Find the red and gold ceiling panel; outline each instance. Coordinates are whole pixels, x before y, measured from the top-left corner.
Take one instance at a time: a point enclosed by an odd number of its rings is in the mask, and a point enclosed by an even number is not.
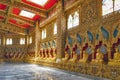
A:
[[[48,9],[52,7],[57,1],[58,0],[21,0],[25,3],[31,5],[35,7],[36,7],[47,10]]]
[[[5,19],[4,18],[3,16],[0,16],[0,21]]]
[[[3,4],[0,3],[0,10],[6,10],[7,8],[7,6]]]
[[[14,19],[9,19],[9,21],[10,23],[23,28],[29,28],[30,26],[30,25],[18,20]]]
[[[20,16],[27,19],[35,21],[39,19],[41,17],[37,14],[35,14],[31,12],[24,10],[22,10],[18,8],[13,8],[12,13],[16,15]]]

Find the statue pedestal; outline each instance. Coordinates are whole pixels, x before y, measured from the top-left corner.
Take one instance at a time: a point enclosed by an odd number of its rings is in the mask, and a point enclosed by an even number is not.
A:
[[[3,62],[5,61],[2,59],[0,59],[0,63]]]

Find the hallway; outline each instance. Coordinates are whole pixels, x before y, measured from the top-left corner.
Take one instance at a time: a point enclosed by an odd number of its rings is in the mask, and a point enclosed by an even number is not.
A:
[[[59,70],[51,68],[39,66],[34,64],[17,63],[16,64],[8,63],[7,63],[1,63],[0,66],[0,80],[92,80],[90,79],[89,79],[75,75],[74,74]]]

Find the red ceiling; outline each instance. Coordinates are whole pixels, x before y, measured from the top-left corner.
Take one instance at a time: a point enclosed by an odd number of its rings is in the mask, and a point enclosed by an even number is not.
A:
[[[38,5],[34,3],[30,2],[26,0],[22,0],[22,2],[23,2],[30,5],[34,6],[34,7],[43,9],[47,10],[51,8],[57,1],[58,0],[50,0],[43,6]],[[10,23],[23,28],[29,28],[30,26],[30,25],[23,22],[21,22],[15,19],[9,19],[9,21]],[[21,16],[18,14],[20,14],[21,11],[22,10],[16,7],[15,6],[12,10],[12,13],[18,16]],[[20,17],[26,18],[26,19],[35,21],[39,19],[40,17],[39,13],[38,15],[37,13],[32,19],[25,17],[22,16]],[[7,6],[3,4],[0,4],[0,9],[2,10],[6,10],[7,8]],[[5,18],[2,16],[0,16],[0,20],[3,20]]]
[[[7,6],[3,4],[0,4],[0,9],[5,10],[6,10]]]
[[[18,26],[24,28],[29,28],[30,26],[31,25],[21,22],[20,22],[14,19],[9,19],[9,22]]]
[[[4,17],[2,16],[0,16],[0,20],[4,19]]]
[[[46,10],[52,7],[57,1],[58,0],[49,0],[43,7],[37,4],[30,2],[26,0],[22,0],[23,2],[33,6],[36,7],[44,9],[46,9]]]
[[[13,12],[12,10],[13,14],[18,15],[20,14],[21,10],[18,8],[13,8]],[[32,19],[25,17],[23,18],[27,18],[27,19],[36,21],[37,20],[41,17],[40,16],[36,14]],[[23,17],[23,16],[22,15],[22,17]]]

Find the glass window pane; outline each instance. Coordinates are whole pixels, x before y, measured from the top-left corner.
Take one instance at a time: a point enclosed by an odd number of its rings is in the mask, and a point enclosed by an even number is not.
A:
[[[74,15],[73,24],[73,26],[78,26],[79,24],[79,13],[76,11]]]
[[[30,45],[32,42],[32,37],[30,37]]]
[[[115,0],[115,5],[114,10],[117,11],[115,10],[120,10],[120,0]]]
[[[103,13],[101,14],[105,15],[109,13],[113,12],[113,1],[111,0],[103,0],[102,5],[102,11]]]
[[[73,20],[72,15],[69,15],[68,20],[68,29],[72,28],[73,24],[72,26],[73,21],[72,23]]]
[[[46,29],[43,29],[42,32],[42,39],[46,38]]]
[[[54,23],[54,34],[57,34],[57,25],[58,24]]]

